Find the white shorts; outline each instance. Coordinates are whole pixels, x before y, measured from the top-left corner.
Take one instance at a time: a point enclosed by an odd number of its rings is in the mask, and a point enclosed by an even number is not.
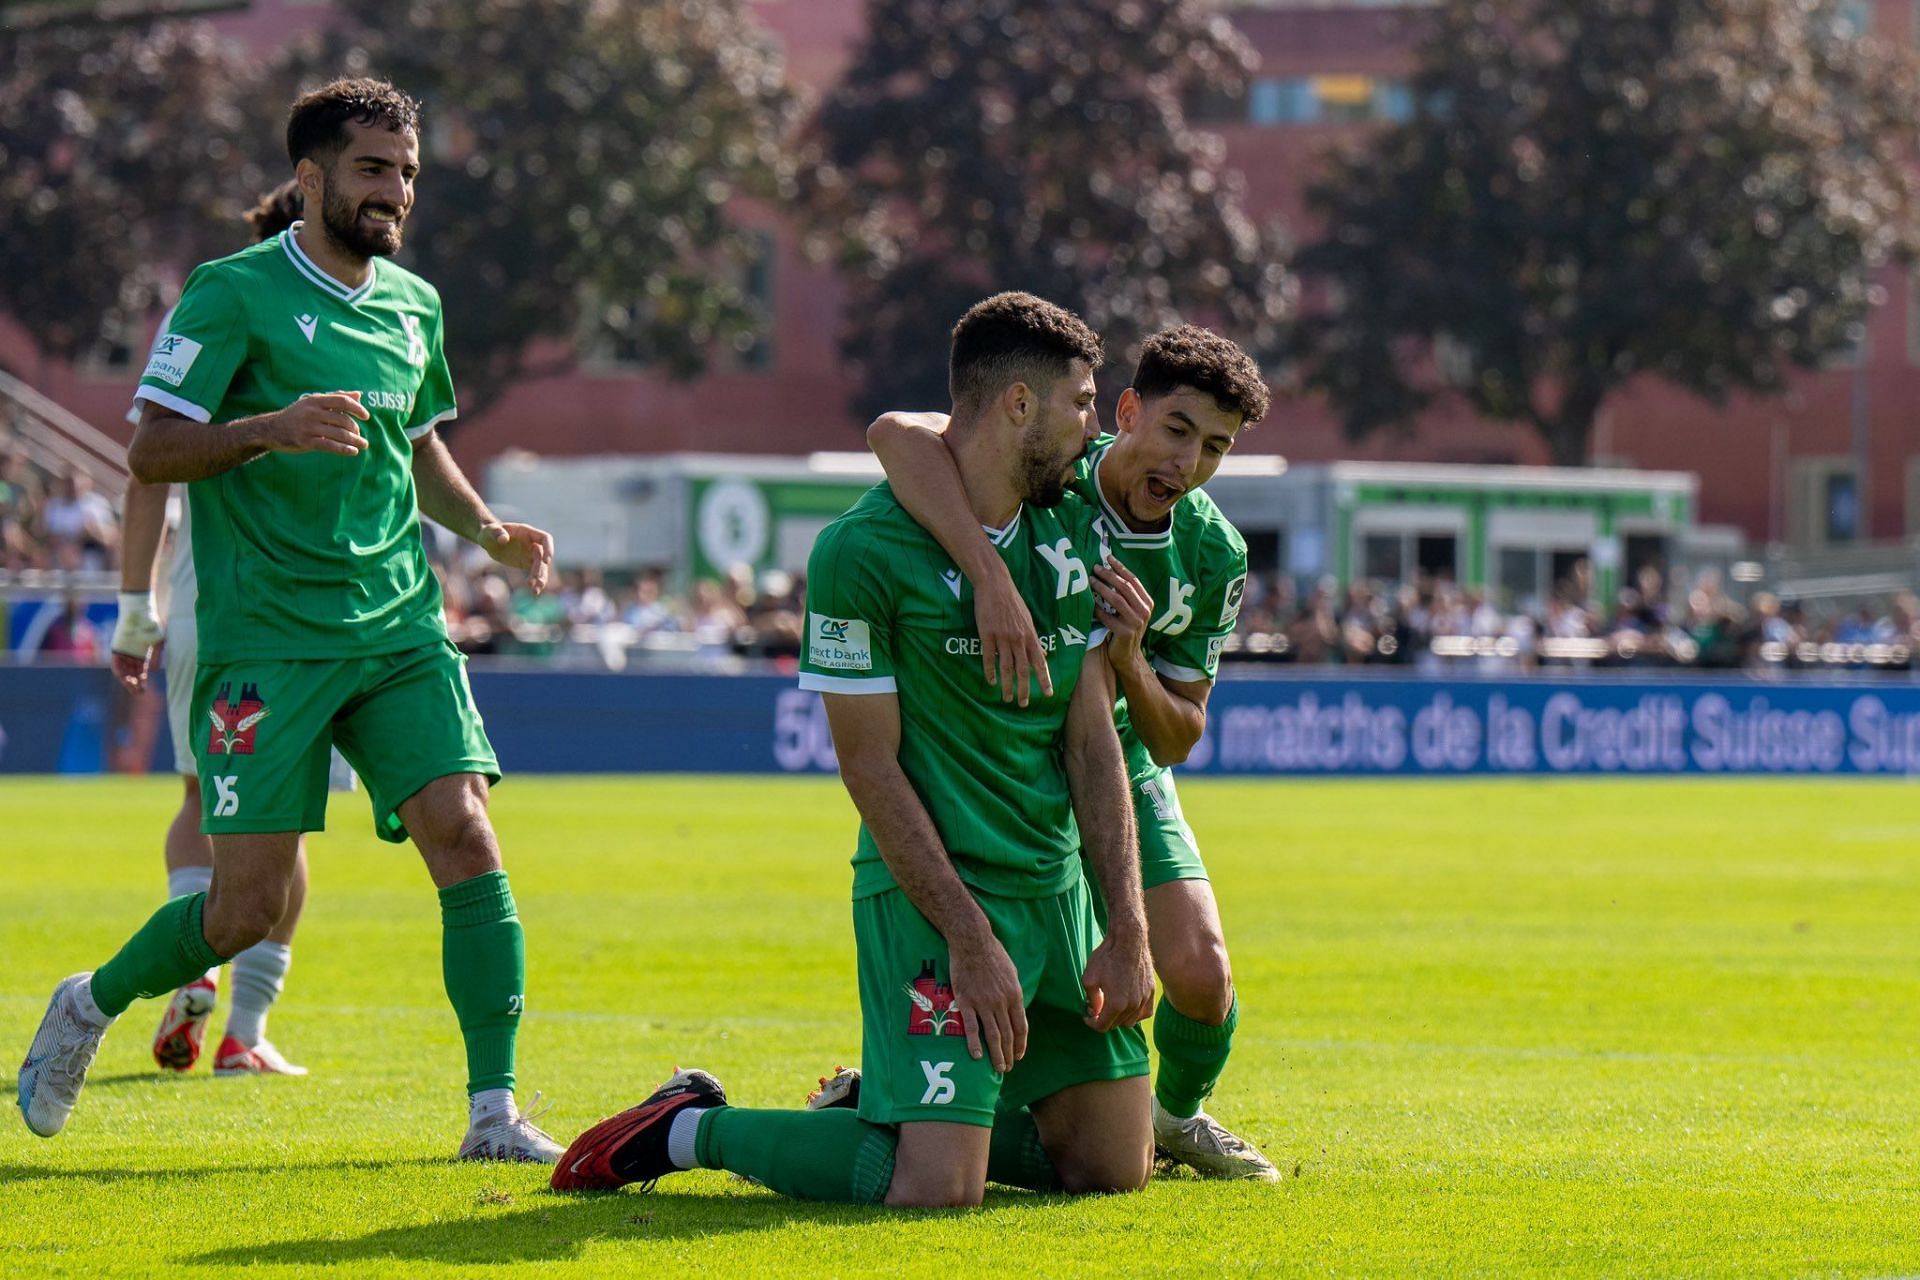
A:
[[[191,613],[182,616],[173,615],[166,619],[164,657],[168,718],[177,772],[188,777],[197,777],[196,755],[193,751],[189,720],[197,662],[197,623]]]
[[[166,620],[164,656],[168,718],[177,772],[184,777],[197,777],[197,758],[193,748],[196,728],[192,721],[191,708],[197,665],[197,623],[194,615],[190,613],[183,616],[173,615]],[[330,761],[329,788],[335,791],[352,791],[356,789],[356,778],[344,757],[335,748]],[[206,729],[197,729],[203,737]]]

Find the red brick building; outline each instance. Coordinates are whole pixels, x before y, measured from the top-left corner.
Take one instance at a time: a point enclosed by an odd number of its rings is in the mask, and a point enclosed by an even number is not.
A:
[[[1635,385],[1609,405],[1595,443],[1596,459],[1616,465],[1700,473],[1702,521],[1738,525],[1751,540],[1812,544],[1920,536],[1920,434],[1910,408],[1920,397],[1920,297],[1904,273],[1887,273],[1887,302],[1871,318],[1862,363],[1798,377],[1789,396],[1768,400],[1740,399],[1720,410],[1650,380]],[[835,347],[845,296],[831,272],[805,262],[777,212],[757,209],[747,215],[769,231],[770,253],[762,278],[777,322],[763,359],[682,384],[590,354],[574,373],[521,385],[454,435],[455,450],[470,469],[511,447],[558,453],[709,451],[769,453],[859,447],[858,427],[846,409],[849,387]],[[1233,18],[1262,56],[1254,89],[1233,117],[1210,122],[1227,139],[1230,161],[1244,173],[1253,210],[1306,228],[1301,196],[1322,150],[1407,110],[1408,4],[1251,0],[1233,7]],[[1477,421],[1463,412],[1436,412],[1410,437],[1346,442],[1323,404],[1286,400],[1242,447],[1310,462],[1340,458],[1539,463],[1545,453],[1524,430]],[[866,0],[749,0],[750,11],[781,41],[794,82],[817,93],[832,84],[860,33]],[[110,431],[119,431],[133,369],[48,367],[34,358],[18,324],[0,321],[0,358],[55,398]],[[216,19],[225,30],[263,50],[292,30],[325,21],[326,7],[308,0],[260,0]],[[1861,0],[1859,20],[1883,38],[1912,44],[1917,36],[1915,6],[1904,0]],[[420,198],[433,199],[430,172]]]

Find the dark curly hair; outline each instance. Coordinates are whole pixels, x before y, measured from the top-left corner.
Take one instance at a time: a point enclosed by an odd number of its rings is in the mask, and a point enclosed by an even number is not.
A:
[[[1266,415],[1270,406],[1270,393],[1256,363],[1235,343],[1206,329],[1187,323],[1160,331],[1146,340],[1131,385],[1140,398],[1147,399],[1188,387],[1209,395],[1224,411],[1240,413],[1244,426],[1252,426]]]
[[[309,157],[323,164],[331,161],[347,144],[349,136],[345,127],[350,123],[365,125],[381,124],[390,131],[419,133],[420,103],[387,82],[369,78],[339,79],[301,96],[292,106],[286,133],[287,151],[294,164]]]
[[[1098,370],[1104,357],[1100,339],[1082,319],[1063,308],[1026,292],[1003,292],[981,301],[968,310],[952,330],[950,357],[950,391],[955,407],[977,407],[1015,381],[1024,381],[1042,395],[1077,359]]]
[[[257,204],[243,215],[256,241],[263,241],[282,231],[301,218],[305,199],[296,181],[290,179],[261,196]]]

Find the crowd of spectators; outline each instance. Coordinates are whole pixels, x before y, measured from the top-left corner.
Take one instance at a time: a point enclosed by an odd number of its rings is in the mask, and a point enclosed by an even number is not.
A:
[[[1545,602],[1527,601],[1503,610],[1484,590],[1461,587],[1446,577],[1426,577],[1396,588],[1362,581],[1342,591],[1329,579],[1300,594],[1289,577],[1272,575],[1250,579],[1240,625],[1225,647],[1228,660],[1411,667],[1424,673],[1463,666],[1492,671],[1524,671],[1546,666],[1597,668],[1789,669],[1798,668],[1909,668],[1920,643],[1920,598],[1903,591],[1873,606],[1817,611],[1761,590],[1741,602],[1730,594],[1716,569],[1670,583],[1659,568],[1643,567],[1605,609],[1593,603],[1590,573],[1583,563]]]
[[[96,490],[90,475],[76,468],[52,472],[35,464],[18,444],[0,435],[0,570],[16,573],[37,570],[85,571],[105,569],[115,562],[119,532],[114,504]]]
[[[1240,625],[1224,646],[1225,661],[1521,672],[1541,667],[1730,669],[1883,668],[1910,670],[1920,643],[1920,599],[1905,591],[1871,606],[1816,610],[1760,590],[1737,600],[1714,570],[1669,581],[1659,568],[1642,567],[1606,607],[1596,604],[1590,568],[1583,562],[1544,600],[1498,601],[1484,591],[1430,575],[1400,586],[1358,581],[1342,591],[1332,579],[1304,585],[1283,574],[1254,575],[1248,582]],[[429,541],[444,590],[450,636],[467,654],[533,658],[551,664],[620,669],[638,662],[674,661],[727,670],[758,660],[790,667],[797,661],[803,632],[804,584],[796,575],[738,567],[722,579],[700,578],[685,592],[672,591],[664,568],[612,575],[589,569],[565,569],[542,597],[472,547],[435,538]],[[114,508],[80,469],[52,471],[35,464],[17,442],[0,433],[0,571],[16,575],[37,571],[104,572],[117,567],[119,531]],[[99,639],[76,603],[48,631],[41,650],[98,656]]]

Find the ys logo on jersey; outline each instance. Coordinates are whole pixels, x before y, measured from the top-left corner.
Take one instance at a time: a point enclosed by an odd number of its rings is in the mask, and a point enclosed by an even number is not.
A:
[[[231,683],[221,685],[209,713],[212,725],[208,741],[208,754],[254,754],[258,724],[270,714],[260,696],[256,685],[249,683],[243,685],[239,702],[231,700]]]

